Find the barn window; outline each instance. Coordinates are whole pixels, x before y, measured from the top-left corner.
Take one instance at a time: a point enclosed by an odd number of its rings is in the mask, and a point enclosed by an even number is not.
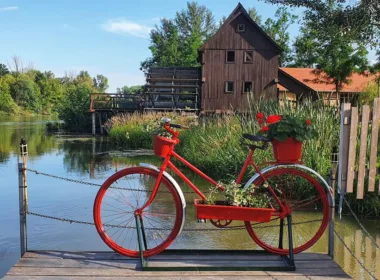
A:
[[[253,51],[245,51],[244,54],[244,63],[253,63]]]
[[[244,82],[243,93],[251,93],[252,91],[252,82]]]
[[[245,24],[238,24],[237,27],[237,32],[241,33],[244,32],[245,32]]]
[[[234,91],[234,82],[232,81],[227,81],[225,84],[225,93],[233,93]]]
[[[235,61],[235,51],[227,51],[226,54],[226,62],[229,63],[234,63]]]

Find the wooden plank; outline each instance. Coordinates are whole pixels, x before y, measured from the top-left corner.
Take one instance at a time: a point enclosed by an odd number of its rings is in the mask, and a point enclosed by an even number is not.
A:
[[[215,280],[215,277],[211,276],[206,276],[206,277],[194,275],[192,276],[174,276],[170,277],[170,276],[161,277],[159,273],[152,278],[152,276],[148,277],[144,276],[132,276],[126,275],[122,277],[96,277],[96,280],[111,280],[122,279],[145,280],[195,280]],[[14,280],[34,279],[45,280],[63,280],[74,279],[70,276],[26,276],[7,276],[3,279]],[[253,280],[252,276],[242,276],[223,276],[217,279],[230,280],[234,279],[245,280]],[[288,276],[283,277],[281,276],[275,279],[282,280],[306,280],[311,279],[304,276],[298,276],[289,278]],[[255,279],[262,280],[273,280],[273,277],[269,276],[263,276],[255,276],[254,280]],[[84,277],[82,276],[78,279],[83,280],[94,280],[94,277]]]
[[[349,145],[348,160],[347,185],[346,192],[348,193],[352,193],[353,191],[354,180],[355,170],[356,152],[357,136],[358,114],[358,108],[356,107],[352,107],[351,112],[351,121],[350,128]]]
[[[372,242],[368,236],[365,236],[365,262],[366,266],[370,268],[371,271],[372,257]]]
[[[379,120],[380,114],[380,98],[375,98],[373,106],[372,128],[371,135],[370,159],[369,165],[368,192],[373,192],[375,189],[376,166],[376,163],[378,144]]]
[[[246,259],[257,260],[265,258],[267,260],[278,260],[279,256],[263,253],[265,254],[249,253],[248,250],[245,254],[242,249],[242,255],[236,254],[230,255],[227,251],[223,251],[227,253],[213,253],[203,254],[199,253],[195,254],[190,252],[186,255],[180,250],[169,250],[151,258],[152,260],[177,259],[204,259],[217,258],[221,260],[225,259],[229,259],[233,256],[233,259]],[[113,252],[85,252],[49,251],[42,251],[29,251],[25,253],[24,258],[61,259],[76,259],[99,260],[135,260]],[[321,261],[332,260],[332,258],[326,254],[312,253],[302,253],[294,255],[295,261]]]
[[[129,270],[113,268],[106,269],[98,268],[73,268],[69,269],[65,268],[44,268],[44,269],[32,267],[14,267],[8,272],[7,276],[21,276],[25,275],[36,276],[82,276],[111,277],[120,276],[118,277],[135,276],[151,276],[149,277],[160,275],[161,277],[178,276],[182,277],[187,276],[194,276],[194,274],[198,274],[200,272],[188,271],[173,271],[151,272],[147,271],[143,272],[136,270]],[[204,276],[236,276],[237,272],[235,271],[206,271],[201,273]],[[244,276],[267,276],[268,274],[263,271],[238,271],[239,275]]]
[[[338,181],[338,186],[343,190],[341,191],[346,192],[348,164],[349,137],[350,134],[349,129],[349,121],[351,104],[347,103],[343,103],[341,109],[341,113],[340,136],[340,143],[339,158]]]
[[[364,184],[365,178],[366,156],[367,148],[368,126],[370,110],[370,107],[367,105],[363,105],[362,110],[361,132],[360,141],[359,163],[358,174],[357,195],[357,199],[363,199],[364,195]]]

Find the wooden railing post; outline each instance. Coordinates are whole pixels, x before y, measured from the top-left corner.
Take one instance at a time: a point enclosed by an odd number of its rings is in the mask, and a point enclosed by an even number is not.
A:
[[[330,179],[330,185],[332,189],[333,200],[332,203],[334,204],[335,199],[336,183],[336,177],[338,166],[338,159],[339,155],[338,153],[338,149],[335,145],[332,150],[331,164],[332,164],[331,168]],[[335,206],[330,208],[329,226],[328,237],[328,255],[334,258],[334,233],[335,211]]]
[[[26,175],[27,159],[28,154],[26,141],[23,139],[21,139],[20,146],[20,152],[21,160],[18,161],[19,181],[19,200],[20,222],[20,244],[21,256],[23,256],[27,250],[27,224],[26,217],[28,209],[27,183]]]
[[[339,157],[338,172],[338,186],[341,192],[340,196],[339,207],[339,213],[341,214],[343,198],[346,192],[347,181],[348,165],[349,137],[350,139],[350,122],[351,104],[347,103],[343,103],[341,109],[340,135]]]

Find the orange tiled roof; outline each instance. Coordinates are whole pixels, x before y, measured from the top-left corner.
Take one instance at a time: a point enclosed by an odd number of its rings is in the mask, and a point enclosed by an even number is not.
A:
[[[328,78],[326,74],[321,70],[310,68],[280,68],[280,69],[300,82],[304,84],[315,91],[320,92],[328,92],[335,91],[335,86],[332,81],[332,80]],[[363,92],[363,91],[367,84],[375,78],[375,75],[366,75],[354,73],[348,79],[352,81],[348,84],[344,84],[342,92]]]

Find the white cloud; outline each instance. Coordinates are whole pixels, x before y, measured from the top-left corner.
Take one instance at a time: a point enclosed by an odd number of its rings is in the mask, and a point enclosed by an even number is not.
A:
[[[144,38],[148,38],[149,34],[152,29],[151,27],[141,24],[125,19],[111,19],[106,22],[106,23],[102,25],[102,27],[105,31],[113,33],[126,34],[127,34],[138,37]]]
[[[18,10],[18,7],[16,6],[10,6],[8,7],[0,7],[0,11],[14,11]]]

